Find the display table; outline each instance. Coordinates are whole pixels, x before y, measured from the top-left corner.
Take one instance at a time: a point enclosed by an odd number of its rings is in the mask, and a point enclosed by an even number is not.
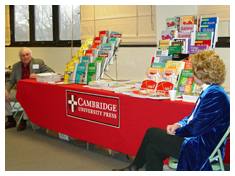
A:
[[[91,89],[78,84],[60,85],[53,85],[46,83],[40,83],[35,80],[26,79],[28,80],[20,80],[17,85],[17,93],[16,97],[24,109],[31,121],[37,125],[65,134],[69,136],[108,148],[113,150],[135,156],[147,129],[151,127],[157,127],[165,129],[167,125],[172,124],[180,120],[184,117],[190,114],[195,104],[180,101],[160,100],[156,100],[141,98],[137,98],[122,94],[119,94],[108,91],[96,89]]]

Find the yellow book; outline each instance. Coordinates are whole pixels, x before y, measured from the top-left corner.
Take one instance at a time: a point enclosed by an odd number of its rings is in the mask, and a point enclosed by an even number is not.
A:
[[[148,67],[145,74],[144,80],[148,80],[146,79],[151,80],[152,80],[156,82],[162,81],[161,80],[161,75],[160,73],[162,72],[163,68]]]
[[[176,61],[168,60],[166,64],[166,68],[173,69],[177,69],[177,73],[180,74],[181,70],[184,69],[185,62],[180,61]]]

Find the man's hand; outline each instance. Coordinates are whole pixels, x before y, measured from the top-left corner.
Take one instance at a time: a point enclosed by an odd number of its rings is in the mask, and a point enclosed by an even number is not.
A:
[[[37,77],[37,75],[35,73],[31,73],[33,74],[30,74],[29,78],[32,79],[38,78]]]
[[[175,135],[175,130],[181,127],[179,124],[174,124],[172,125],[168,125],[167,128],[167,134],[171,135]]]
[[[9,102],[10,96],[9,97],[9,93],[6,89],[5,91],[5,101],[8,102]]]

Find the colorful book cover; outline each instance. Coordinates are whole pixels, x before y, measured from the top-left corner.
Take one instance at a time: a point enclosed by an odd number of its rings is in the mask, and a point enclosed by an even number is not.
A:
[[[181,31],[179,32],[178,33],[178,38],[191,38],[191,31]]]
[[[212,44],[212,40],[195,40],[195,46],[211,46]]]
[[[95,76],[96,71],[96,68],[95,63],[90,63],[88,66],[88,72],[87,79],[87,83],[88,85],[90,81],[95,81],[96,79],[96,74]]]
[[[182,17],[181,20],[181,25],[188,25],[197,24],[197,21],[198,17],[196,16],[184,16],[186,17]]]
[[[184,69],[185,62],[179,61],[175,61],[171,60],[173,61],[167,61],[166,66],[167,69],[176,69],[177,71],[177,77],[179,75],[182,69]]]
[[[93,63],[95,58],[94,59],[94,55],[93,50],[87,50],[85,54],[85,56],[87,56],[90,63]]]
[[[173,40],[172,38],[172,43],[177,42],[183,42],[182,48],[182,52],[183,54],[187,54],[188,52],[188,38],[174,38]]]
[[[181,72],[177,87],[177,94],[180,94],[181,95],[185,93],[192,93],[194,90],[195,85],[195,81],[193,75],[193,70],[189,70],[183,69]]]
[[[172,56],[172,60],[175,61],[188,60],[189,54],[183,54],[179,53],[181,54],[173,54]]]
[[[215,32],[216,30],[216,24],[210,24],[206,25],[201,25],[200,32]]]
[[[89,38],[85,41],[85,45],[86,43],[89,49],[90,47],[93,43],[93,38]]]
[[[171,40],[160,40],[159,43],[159,49],[165,50],[169,50],[168,49],[171,44]]]
[[[157,82],[156,81],[149,79],[151,80],[147,79],[145,80],[143,80],[141,87],[142,90],[151,90],[155,91],[157,86]]]
[[[99,37],[108,37],[109,40],[110,36],[110,30],[102,30],[104,31],[99,31]]]
[[[201,18],[201,21],[200,32],[216,32],[216,27],[218,22],[218,18],[220,17],[208,17],[206,18]]]
[[[79,64],[77,68],[76,77],[75,83],[80,84],[82,84],[87,81],[83,80],[85,79],[85,76],[86,64],[87,63],[83,62]]]
[[[90,48],[90,50],[97,50],[99,48],[99,44],[101,43],[94,43]]]
[[[105,30],[103,31],[99,31],[99,36],[102,41],[103,44],[107,43],[109,41],[110,37],[110,31],[109,30]]]
[[[167,61],[166,66],[167,69],[177,69],[177,70],[181,69],[181,70],[185,67],[181,65],[185,64],[181,61]]]
[[[170,55],[177,53],[175,54],[180,53],[182,52],[182,46],[180,44],[176,44],[173,46],[169,46],[169,55]]]
[[[197,29],[195,24],[190,24],[192,25],[183,25],[180,27],[180,31],[183,32],[196,32],[196,28]]]
[[[110,38],[109,42],[108,40],[108,45],[110,43],[114,43],[114,46],[117,47],[118,47],[118,44],[119,40],[118,42],[119,38]]]
[[[108,59],[109,55],[109,52],[106,50],[98,50],[98,57],[107,57]]]
[[[111,43],[107,44],[100,44],[99,46],[99,50],[112,50],[113,49]]]
[[[166,30],[177,30],[177,18],[175,17],[171,17],[173,18],[166,18]]]
[[[164,68],[161,73],[162,79],[162,81],[165,81],[173,83],[175,85],[176,85],[178,76],[177,69],[175,68]]]
[[[209,17],[207,18],[201,18],[201,21],[200,32],[214,32],[213,38],[212,41],[212,48],[215,48],[215,45],[218,40],[218,27],[219,17]]]
[[[80,49],[81,50],[85,51],[88,50],[89,50],[89,48],[87,44],[85,43],[84,45],[83,43]]]
[[[212,40],[213,36],[213,32],[196,32],[196,40]]]
[[[168,50],[164,50],[156,49],[155,54],[155,56],[159,56],[163,55],[164,56],[168,56]]]
[[[189,54],[195,54],[199,51],[206,49],[208,49],[208,46],[191,46],[189,52]]]
[[[95,37],[93,41],[93,43],[96,43],[101,44],[102,43],[102,39],[101,41],[100,37]]]
[[[184,59],[185,64],[184,69],[188,69],[192,70],[192,65],[191,61],[185,60]]]
[[[156,68],[165,68],[166,64],[167,63],[157,62],[153,62],[151,66],[151,67]]]
[[[173,90],[175,86],[175,84],[171,82],[167,81],[162,81],[158,83],[156,90],[156,92],[161,92],[167,95],[169,92],[169,90]]]
[[[152,80],[156,82],[160,81],[161,80],[161,76],[162,68],[158,68],[148,67],[145,74],[144,80]]]
[[[122,31],[111,31],[110,36],[110,38],[121,38],[122,36]]]
[[[166,31],[161,31],[161,40],[171,40],[173,38],[177,38],[178,34],[178,31],[174,30],[168,30]]]
[[[167,63],[168,60],[172,60],[172,56],[160,56],[159,61],[160,62]]]

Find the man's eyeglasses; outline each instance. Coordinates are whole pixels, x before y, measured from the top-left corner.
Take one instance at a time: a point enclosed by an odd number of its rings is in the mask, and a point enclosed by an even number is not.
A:
[[[25,54],[21,54],[20,57],[23,57],[31,55],[29,54],[31,53],[27,53]]]

